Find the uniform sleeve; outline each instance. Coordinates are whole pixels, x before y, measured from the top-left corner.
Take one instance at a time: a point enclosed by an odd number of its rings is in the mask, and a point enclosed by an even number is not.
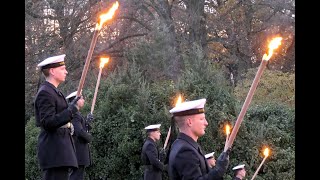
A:
[[[84,142],[89,143],[92,141],[92,135],[90,133],[86,132],[82,125],[81,120],[82,122],[82,117],[78,112],[76,115],[75,113],[74,119],[73,117],[72,123],[74,127],[74,132],[76,136],[84,141]]]
[[[175,168],[177,169],[177,172],[180,172],[181,178],[185,180],[195,180],[195,179],[199,180],[203,180],[208,179],[208,174],[204,175],[201,173],[200,164],[200,160],[196,157],[198,157],[194,151],[190,149],[186,148],[182,149],[177,153],[176,158],[176,164]]]
[[[218,180],[223,179],[223,174],[224,176],[225,171],[219,167],[219,169],[216,165],[214,168],[210,169],[209,175],[213,177],[213,179],[211,180]]]
[[[216,164],[214,168],[212,168],[211,172],[210,170],[210,174],[211,174],[215,177],[219,178],[223,177],[223,176],[226,172],[228,167],[229,161],[229,155],[228,155],[224,152],[222,152],[216,162]]]
[[[46,91],[42,91],[38,94],[37,98],[36,102],[35,102],[39,110],[40,126],[47,130],[54,129],[56,129],[63,125],[64,125],[69,122],[72,118],[71,114],[67,108],[61,112],[59,113],[56,112],[56,108],[54,96],[53,98],[52,95]]]
[[[176,162],[175,168],[178,170],[176,171],[181,173],[181,179],[188,180],[212,180],[221,179],[226,171],[222,171],[218,168],[210,170],[208,174],[204,174],[201,172],[200,165],[200,161],[195,151],[191,149],[187,148],[183,148],[177,154],[175,164]]]
[[[150,162],[150,164],[159,169],[162,171],[166,168],[165,167],[163,163],[159,160],[157,155],[157,151],[156,147],[152,144],[151,143],[147,145],[146,150],[146,154]]]

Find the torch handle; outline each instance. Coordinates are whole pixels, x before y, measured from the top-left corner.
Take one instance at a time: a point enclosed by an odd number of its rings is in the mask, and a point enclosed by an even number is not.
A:
[[[169,138],[171,133],[171,126],[170,126],[166,137],[163,149],[165,149],[168,143]]]
[[[79,84],[77,92],[77,95],[75,96],[79,97],[81,92],[81,90],[83,87],[86,76],[89,66],[90,62],[93,52],[97,39],[99,32],[100,31],[96,29],[94,32],[94,33],[90,46],[87,57],[85,62],[84,69],[83,69],[81,78]]]
[[[91,114],[93,114],[95,104],[98,90],[100,82],[102,70],[102,68],[100,68],[98,77],[95,89],[95,91],[92,103],[91,110]]]
[[[260,164],[256,171],[251,179],[252,180],[255,178],[258,173],[260,169],[267,157],[266,155],[263,160]]]
[[[225,144],[224,149],[226,149],[229,137],[229,133],[228,135],[227,133],[226,140]]]
[[[267,61],[263,59],[256,74],[252,84],[246,98],[239,115],[233,128],[228,141],[227,146],[225,146],[224,151],[225,151],[230,147],[231,147],[234,141],[236,135],[243,120],[245,114],[248,108],[253,96],[254,92],[256,89],[260,78],[266,66],[267,62]]]

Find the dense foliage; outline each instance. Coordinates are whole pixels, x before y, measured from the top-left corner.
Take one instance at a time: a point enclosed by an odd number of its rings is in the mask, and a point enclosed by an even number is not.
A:
[[[90,144],[94,164],[87,169],[87,179],[142,179],[143,169],[140,158],[141,148],[145,137],[144,126],[161,122],[162,134],[159,146],[163,145],[169,127],[170,115],[167,111],[173,107],[177,94],[182,94],[184,99],[191,100],[201,98],[207,98],[206,115],[209,125],[204,136],[198,140],[205,152],[216,151],[216,158],[222,152],[225,141],[223,129],[225,122],[234,123],[239,110],[228,82],[224,78],[220,70],[200,57],[197,64],[193,64],[182,75],[180,80],[176,83],[169,81],[162,81],[151,83],[146,82],[138,65],[134,62],[118,68],[101,81],[95,108],[95,118],[92,131],[95,140]],[[294,109],[278,104],[252,105],[247,113],[235,140],[230,158],[230,165],[225,178],[231,180],[232,173],[231,168],[240,163],[246,163],[248,177],[252,176],[262,159],[262,149],[265,145],[271,148],[271,154],[256,179],[294,179],[294,151],[295,147],[294,120]],[[39,172],[35,154],[36,140],[38,129],[34,127],[34,118],[26,125],[26,179],[37,179]],[[86,101],[88,102],[83,110],[83,113],[89,112],[89,105],[93,93],[86,93]],[[165,173],[164,178],[168,178]]]
[[[162,147],[169,129],[171,116],[168,111],[174,106],[178,94],[182,95],[184,100],[192,100],[206,97],[206,118],[209,124],[205,135],[198,140],[205,152],[215,151],[216,159],[222,152],[225,142],[224,126],[226,122],[234,124],[254,77],[262,55],[267,51],[267,42],[275,35],[281,35],[284,41],[275,54],[277,58],[269,63],[263,74],[234,143],[230,157],[230,164],[225,179],[230,180],[232,175],[231,167],[240,163],[245,163],[247,167],[247,179],[251,178],[263,157],[261,152],[263,147],[267,146],[271,148],[271,155],[262,167],[256,179],[295,179],[295,154],[294,107],[295,37],[294,33],[295,11],[295,2],[291,0],[265,1],[230,1],[185,0],[179,1],[147,0],[121,1],[114,19],[101,29],[93,54],[83,90],[87,102],[81,112],[86,115],[90,110],[98,72],[99,56],[107,54],[112,59],[103,70],[94,112],[95,117],[92,132],[94,139],[90,146],[94,164],[87,169],[86,179],[137,180],[143,176],[143,169],[140,158],[141,149],[145,138],[144,127],[150,124],[161,123],[161,139],[158,146]],[[76,90],[84,66],[96,21],[102,10],[108,8],[114,1],[109,0],[69,1],[42,1],[25,0],[26,27],[25,32],[25,173],[27,180],[39,180],[40,174],[36,154],[36,146],[39,128],[35,127],[33,107],[32,103],[38,84],[42,79],[36,65],[49,56],[65,53],[68,72],[67,80],[58,87],[66,95]],[[168,178],[166,173],[164,179]]]
[[[263,151],[266,146],[270,149],[270,153],[255,179],[266,179],[270,180],[275,179],[295,179],[295,116],[294,109],[290,108],[290,107],[278,104],[264,104],[266,105],[253,106],[249,109],[242,123],[233,146],[230,161],[229,172],[231,172],[231,168],[241,163],[246,163],[247,177],[251,178],[264,158]]]
[[[293,107],[295,106],[295,74],[289,73],[285,73],[278,71],[265,69],[261,77],[253,98],[251,104],[263,104],[267,102],[279,103]],[[247,73],[243,75],[243,80],[236,86],[234,90],[237,97],[243,103],[245,99],[253,81],[258,68],[249,69]]]
[[[40,174],[41,176],[41,172],[39,167],[37,158],[36,154],[37,140],[40,129],[35,126],[35,120],[33,116],[28,122],[25,128],[25,174],[26,180],[39,180],[41,179]]]
[[[93,53],[85,86],[94,86],[94,81],[100,55],[109,55],[112,60],[108,65],[112,70],[118,66],[129,61],[125,53],[135,51],[136,60],[148,75],[145,79],[150,80],[166,78],[175,81],[184,65],[182,60],[193,51],[192,45],[197,45],[201,47],[207,60],[217,63],[224,72],[225,76],[231,78],[236,85],[246,71],[259,65],[263,53],[267,52],[267,43],[272,37],[279,35],[283,37],[283,43],[277,51],[277,61],[273,61],[270,65],[271,69],[286,72],[295,72],[295,0],[243,1],[230,0],[226,1],[190,0],[170,1],[158,0],[119,0],[119,8],[112,20],[105,24],[100,31]],[[47,57],[60,54],[66,54],[66,62],[69,73],[66,83],[59,87],[68,93],[77,86],[88,52],[94,28],[101,13],[110,8],[114,0],[70,0],[66,1],[38,0],[25,0],[25,122],[30,119],[33,113],[32,99],[36,93],[39,80],[39,74],[36,65]],[[144,43],[145,49],[136,48],[142,41]],[[192,58],[190,62],[198,60]]]

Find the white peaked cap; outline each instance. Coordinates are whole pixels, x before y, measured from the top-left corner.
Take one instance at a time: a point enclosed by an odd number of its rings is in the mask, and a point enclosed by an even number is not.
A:
[[[52,64],[53,66],[51,67],[56,67],[64,65],[64,62],[65,54],[60,55],[51,57],[50,57],[44,60],[37,65],[39,67],[45,68],[45,66]],[[49,69],[49,66],[48,67]]]
[[[233,170],[235,170],[244,168],[245,164],[243,164],[233,167],[232,171]]]
[[[213,156],[215,152],[211,152],[213,153],[209,153],[205,155],[205,158],[208,159],[208,158],[213,157]]]
[[[76,96],[77,92],[76,90],[75,92],[73,92],[66,97],[66,99],[72,98],[72,97]]]
[[[202,99],[190,101],[187,101],[183,102],[170,110],[169,112],[174,115],[179,116],[195,114],[204,113],[204,106],[206,102],[206,99],[204,98]]]
[[[150,125],[144,128],[144,129],[148,130],[155,129],[159,129],[161,125],[162,124],[152,124],[154,125]]]

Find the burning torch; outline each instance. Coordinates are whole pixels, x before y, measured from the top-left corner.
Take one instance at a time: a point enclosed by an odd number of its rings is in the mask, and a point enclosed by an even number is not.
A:
[[[101,57],[100,60],[99,73],[97,81],[94,95],[91,108],[91,114],[93,114],[93,112],[96,100],[98,89],[100,82],[100,81],[102,70],[105,64],[108,63],[109,59],[108,57]]]
[[[268,61],[272,56],[273,54],[273,50],[277,48],[281,43],[282,37],[275,37],[270,43],[268,47],[269,48],[268,53],[268,55],[266,54],[263,55],[262,60],[256,75],[251,86],[244,103],[243,105],[240,113],[233,128],[230,136],[226,146],[225,145],[224,151],[225,151],[230,147],[231,147],[234,141],[236,135],[239,129],[240,125],[241,124],[245,114],[252,99],[253,95],[255,91],[261,76],[265,68]]]
[[[168,143],[169,137],[170,139],[171,130],[171,126],[170,126],[167,134],[163,149],[165,149]],[[182,97],[183,96],[179,95],[175,105],[176,106],[182,103]]]
[[[265,161],[266,159],[269,155],[269,148],[265,148],[264,153],[263,153],[265,157],[264,158],[263,160],[255,172],[252,178],[250,179],[253,180],[255,178],[261,167]]]
[[[85,63],[81,78],[79,84],[77,92],[77,97],[81,96],[80,95],[80,92],[83,87],[85,79],[89,66],[93,51],[94,48],[97,40],[98,35],[102,27],[102,26],[106,21],[111,20],[115,12],[118,8],[119,4],[118,1],[116,1],[109,10],[106,14],[104,14],[100,15],[100,23],[97,23],[95,29],[94,33],[90,46],[87,57]]]

